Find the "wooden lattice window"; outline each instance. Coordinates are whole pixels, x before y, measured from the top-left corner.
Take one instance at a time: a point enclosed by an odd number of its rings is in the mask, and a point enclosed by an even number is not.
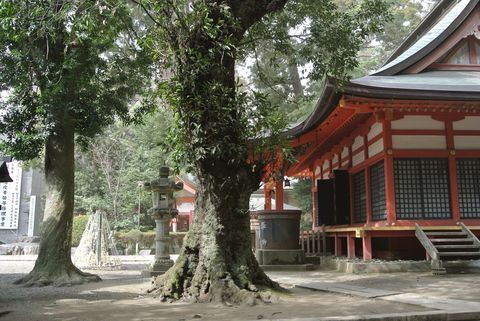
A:
[[[449,184],[448,163],[447,159],[433,158],[435,159],[394,159],[394,173],[396,204],[396,213],[397,219],[446,219],[451,218],[450,191]]]
[[[356,223],[361,223],[366,222],[366,217],[367,211],[366,200],[365,171],[361,171],[353,176],[353,199],[354,221]]]
[[[461,218],[480,218],[480,159],[457,159],[457,179],[459,199],[460,211]]]
[[[371,201],[372,219],[377,221],[386,219],[386,196],[385,183],[384,166],[384,162],[382,161],[370,167],[370,181]]]

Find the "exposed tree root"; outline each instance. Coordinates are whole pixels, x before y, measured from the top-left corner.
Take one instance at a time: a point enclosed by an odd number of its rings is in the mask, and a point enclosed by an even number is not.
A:
[[[81,271],[72,264],[69,268],[64,267],[52,270],[42,269],[34,269],[26,276],[14,282],[16,284],[20,284],[29,287],[39,287],[52,285],[57,287],[78,285],[90,282],[97,282],[102,280],[99,276]]]
[[[242,265],[236,264],[230,265],[229,271],[225,270],[226,265],[222,263],[215,264],[209,268],[204,264],[205,261],[198,263],[198,251],[193,253],[188,254],[182,253],[174,266],[163,275],[159,276],[152,281],[152,286],[149,292],[163,301],[186,300],[192,302],[221,302],[228,305],[237,305],[241,304],[254,305],[260,302],[268,303],[271,302],[271,297],[277,291],[286,291],[273,281],[261,270],[252,254]],[[187,248],[184,252],[188,252]]]

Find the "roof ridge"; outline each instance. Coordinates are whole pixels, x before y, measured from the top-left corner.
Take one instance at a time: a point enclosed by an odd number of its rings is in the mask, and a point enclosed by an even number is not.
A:
[[[460,0],[452,1],[443,0],[432,12],[429,16],[429,20],[422,23],[396,51],[396,57],[388,62],[382,67],[370,75],[376,75],[389,76],[394,75],[411,66],[426,56],[454,32],[460,26],[476,7],[480,0]],[[450,2],[449,7],[445,4]]]

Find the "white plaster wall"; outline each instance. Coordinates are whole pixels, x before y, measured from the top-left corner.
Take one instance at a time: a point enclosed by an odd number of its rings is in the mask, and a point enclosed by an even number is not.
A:
[[[392,121],[392,129],[405,130],[441,130],[445,129],[445,125],[443,121],[438,121],[431,118],[431,116],[413,115],[408,115],[403,118],[399,120]]]
[[[459,121],[453,122],[453,129],[456,130],[480,130],[480,116],[468,116],[464,119]]]
[[[326,173],[325,171],[322,178],[324,179],[328,179],[330,174],[330,171],[327,171]]]
[[[382,133],[383,129],[383,125],[384,124],[376,122],[378,123],[374,123],[370,129],[369,134],[368,132],[367,137],[369,141],[376,137],[377,136]]]
[[[383,152],[384,149],[383,138],[382,138],[377,141],[369,146],[368,151],[369,158],[380,153]]]
[[[323,164],[323,169],[324,171],[328,169],[329,165],[329,161],[327,160],[325,160]]]
[[[194,203],[182,203],[178,205],[177,208],[179,212],[189,212],[194,210]]]
[[[315,176],[317,176],[321,173],[321,169],[320,166],[317,166],[315,170]]]
[[[341,153],[341,157],[342,159],[347,157],[348,155],[348,151],[349,151],[348,147],[344,147]]]
[[[392,140],[394,149],[412,149],[416,150],[420,149],[433,150],[446,150],[446,140],[445,136],[425,135],[393,135]]]
[[[339,158],[338,154],[335,154],[332,160],[332,164],[338,163],[339,159]]]
[[[341,165],[343,168],[348,167],[349,163],[349,162],[348,158],[347,160],[343,161]]]
[[[354,141],[352,145],[352,151],[358,150],[358,149],[362,147],[364,142],[363,141],[363,137],[361,136],[357,136]]]
[[[455,149],[464,150],[479,150],[480,148],[480,136],[456,136],[455,135],[454,140]]]
[[[352,166],[355,166],[359,164],[365,160],[365,154],[364,152],[360,152],[352,157]]]

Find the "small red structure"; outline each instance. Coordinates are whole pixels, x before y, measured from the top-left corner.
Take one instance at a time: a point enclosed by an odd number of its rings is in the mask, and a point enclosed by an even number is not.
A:
[[[178,192],[175,194],[176,200],[176,208],[179,212],[176,218],[176,222],[171,222],[176,224],[176,230],[173,229],[173,225],[171,223],[173,232],[184,232],[188,231],[190,226],[192,223],[195,201],[196,185],[192,180],[185,176],[176,176],[176,182],[183,182],[183,190]]]
[[[480,230],[480,0],[466,0],[456,1],[442,0],[379,71],[365,77],[351,81],[339,92],[335,90],[335,81],[329,78],[313,113],[302,123],[290,131],[298,162],[288,169],[287,176],[309,176],[312,182],[314,230],[324,229],[327,234],[327,246],[331,253],[370,260],[374,257],[424,259],[425,251],[415,236],[415,223],[425,229],[446,230],[460,229],[459,225],[461,221],[472,230]]]

